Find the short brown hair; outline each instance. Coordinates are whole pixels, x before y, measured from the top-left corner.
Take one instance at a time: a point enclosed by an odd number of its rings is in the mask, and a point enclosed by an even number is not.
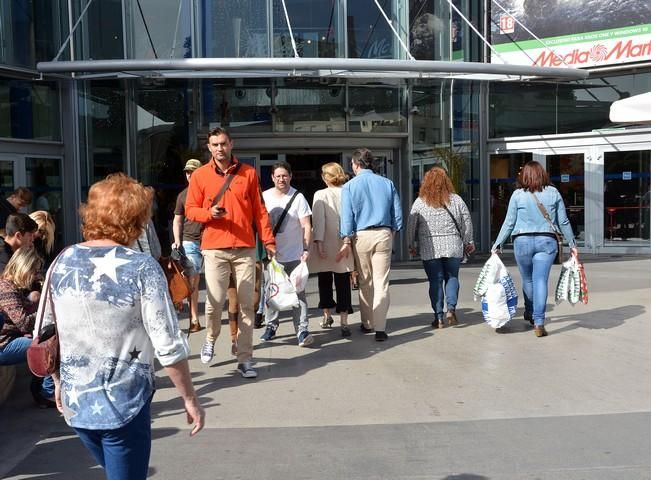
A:
[[[15,191],[10,194],[9,198],[13,197],[17,199],[24,205],[28,205],[32,202],[33,196],[32,192],[28,188],[24,187],[18,187]]]
[[[122,173],[108,175],[105,179],[92,185],[89,191],[87,202],[82,204],[79,210],[82,224],[81,230],[85,240],[92,240],[107,239],[126,246],[131,245],[140,235],[151,214],[153,191],[152,187],[146,187],[132,178]]]
[[[363,147],[355,150],[352,155],[352,162],[358,166],[364,169],[373,169],[375,163],[375,159],[372,153],[368,148]]]
[[[551,185],[550,179],[548,174],[540,163],[536,161],[529,161],[524,166],[519,176],[519,185],[525,190],[531,192],[542,191],[544,187]]]
[[[34,280],[40,273],[43,267],[43,260],[32,245],[28,246],[23,246],[19,248],[14,252],[2,273],[2,278],[9,280],[19,289],[31,289]]]
[[[429,206],[436,208],[440,208],[450,203],[450,195],[456,192],[454,187],[445,170],[440,167],[432,167],[425,175],[419,191],[419,197]]]
[[[208,139],[212,136],[218,136],[223,134],[227,137],[229,141],[232,141],[232,138],[229,132],[225,129],[220,127],[216,127],[209,131],[207,138]]]

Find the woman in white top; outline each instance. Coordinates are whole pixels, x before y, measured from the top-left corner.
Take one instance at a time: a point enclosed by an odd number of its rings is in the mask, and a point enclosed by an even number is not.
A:
[[[347,337],[351,335],[347,320],[348,314],[352,313],[350,279],[350,273],[354,268],[352,256],[337,261],[336,257],[342,246],[343,242],[339,235],[341,196],[341,186],[346,182],[347,177],[342,167],[337,163],[332,162],[321,166],[322,178],[327,187],[314,193],[312,212],[313,234],[313,253],[309,257],[308,264],[310,273],[318,273],[319,308],[323,309],[324,318],[321,323],[322,328],[330,327],[333,323],[331,312],[333,308],[340,315],[341,329],[342,336]],[[335,283],[336,297],[335,301],[332,288],[333,278]]]

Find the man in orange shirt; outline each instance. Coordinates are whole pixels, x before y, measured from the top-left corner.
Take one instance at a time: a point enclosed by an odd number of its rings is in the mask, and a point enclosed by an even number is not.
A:
[[[206,340],[201,350],[201,362],[207,365],[213,359],[214,344],[220,332],[222,311],[231,274],[235,280],[240,312],[238,323],[237,347],[238,371],[244,378],[256,378],[258,373],[251,366],[254,311],[253,301],[255,274],[255,243],[254,223],[269,256],[275,255],[276,247],[267,211],[262,199],[258,177],[254,168],[238,161],[232,154],[233,142],[228,132],[220,127],[209,132],[207,145],[212,157],[208,163],[195,171],[190,179],[185,209],[186,218],[204,224],[201,248],[203,257],[207,295],[205,312],[207,327]]]

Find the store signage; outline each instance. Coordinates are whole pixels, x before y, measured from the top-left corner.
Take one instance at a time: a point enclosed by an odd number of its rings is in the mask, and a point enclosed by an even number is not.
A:
[[[595,10],[585,9],[583,2],[561,2],[549,0],[539,0],[535,2],[523,2],[516,0],[507,0],[501,4],[508,12],[493,12],[492,43],[498,54],[492,54],[492,62],[549,67],[591,67],[651,60],[651,3],[646,0],[628,1],[625,11],[618,10],[617,3],[604,0],[592,0]],[[546,7],[546,3],[555,3],[556,7],[552,9]]]
[[[570,175],[568,174],[562,174],[561,177],[561,183],[569,183],[570,181]]]
[[[632,178],[632,172],[630,171],[623,171],[622,174],[622,180],[631,180]]]

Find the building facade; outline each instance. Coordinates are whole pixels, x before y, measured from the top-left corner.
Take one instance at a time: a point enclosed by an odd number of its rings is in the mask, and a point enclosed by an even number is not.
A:
[[[256,166],[264,186],[270,185],[270,166],[279,159],[292,163],[295,182],[309,199],[321,185],[319,166],[335,160],[348,169],[351,152],[360,145],[371,148],[378,158],[378,169],[396,182],[407,213],[424,173],[435,164],[445,165],[472,212],[479,247],[486,252],[499,227],[518,168],[530,158],[543,161],[565,198],[581,249],[592,252],[651,253],[649,198],[651,128],[629,127],[610,128],[607,111],[612,101],[651,89],[651,59],[624,59],[618,64],[578,66],[592,70],[589,80],[569,81],[507,79],[492,81],[448,77],[423,79],[415,75],[304,76],[237,72],[93,72],[62,75],[40,75],[38,61],[83,60],[299,57],[404,60],[411,54],[417,60],[527,63],[531,57],[552,64],[571,62],[572,53],[554,56],[531,48],[528,58],[510,60],[507,45],[532,41],[518,36],[520,20],[526,25],[535,13],[525,0],[513,1],[498,12],[494,2],[478,0],[385,0],[4,0],[0,2],[0,185],[3,194],[23,184],[36,193],[32,209],[48,208],[57,218],[59,246],[80,239],[76,210],[91,184],[112,172],[123,171],[156,189],[155,222],[164,244],[168,238],[175,196],[184,186],[182,167],[188,158],[206,159],[205,134],[216,125],[231,130],[237,157]],[[400,238],[396,244],[396,258],[407,259],[406,245]],[[646,13],[640,9],[627,21],[640,24]],[[493,40],[494,48],[488,48],[476,32]],[[560,38],[559,32],[545,31],[548,38]]]

